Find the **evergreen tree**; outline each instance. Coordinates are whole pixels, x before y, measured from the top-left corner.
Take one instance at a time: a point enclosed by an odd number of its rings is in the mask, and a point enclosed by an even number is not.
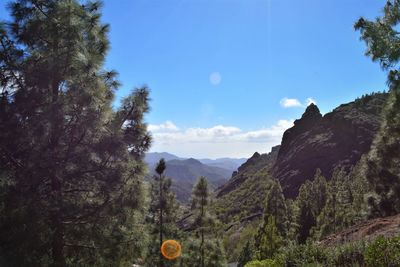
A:
[[[398,28],[400,20],[400,0],[391,0],[386,3],[383,16],[379,17],[374,21],[369,21],[363,18],[359,19],[355,26],[356,29],[361,31],[361,39],[365,41],[367,45],[366,55],[370,56],[373,61],[379,61],[383,70],[389,71],[388,78],[388,83],[390,87],[389,95],[386,106],[383,113],[383,120],[380,129],[375,138],[368,156],[366,166],[367,166],[366,175],[376,194],[376,197],[371,197],[369,201],[372,216],[386,216],[398,213],[400,212],[400,152],[400,86],[400,72],[399,68],[400,50],[400,37],[398,33]]]
[[[266,220],[268,216],[273,216],[276,225],[278,229],[279,233],[282,237],[286,237],[288,229],[288,224],[287,209],[285,199],[279,181],[274,179],[271,186],[266,198],[266,204],[264,210],[264,217]]]
[[[316,238],[319,239],[329,234],[333,233],[348,225],[345,221],[347,217],[348,213],[348,208],[351,207],[352,200],[350,199],[351,195],[351,191],[346,174],[343,169],[339,168],[335,168],[331,179],[328,184],[327,196],[327,200],[325,205],[317,219],[317,227]]]
[[[252,245],[250,240],[247,240],[247,241],[240,254],[238,260],[238,267],[244,267],[246,263],[252,260],[253,256],[253,249],[254,249]]]
[[[274,255],[283,244],[282,238],[279,234],[278,228],[275,223],[276,219],[271,215],[267,215],[255,238],[256,256],[260,260],[262,259],[273,258]]]
[[[304,243],[310,235],[312,228],[316,226],[317,222],[317,218],[326,204],[327,192],[327,184],[326,179],[322,176],[321,172],[318,168],[314,177],[313,183],[308,180],[300,187],[299,194],[296,200],[299,208],[298,222],[299,228],[299,232],[298,239],[299,243]]]
[[[367,199],[368,194],[370,194],[373,190],[371,185],[366,178],[365,171],[367,155],[363,155],[359,161],[352,169],[349,174],[349,177],[351,181],[349,188],[351,189],[352,193],[352,201],[350,209],[352,213],[351,214],[351,221],[353,224],[364,220],[368,217],[369,211]]]
[[[209,267],[223,267],[227,266],[226,258],[224,248],[220,241],[215,239],[208,239],[204,241],[203,245],[201,245],[201,241],[197,240],[189,239],[183,244],[185,248],[182,255],[179,266],[190,267],[201,267],[202,261],[201,254],[198,253],[202,246],[204,246],[205,253],[204,254],[204,266]]]
[[[299,227],[297,219],[299,215],[299,209],[297,205],[297,202],[291,199],[286,199],[286,204],[288,217],[288,232],[286,240],[285,240],[287,244],[293,243],[297,240],[298,236]]]
[[[193,226],[200,238],[200,243],[199,250],[196,251],[196,253],[200,252],[199,260],[196,266],[210,266],[210,261],[207,265],[207,261],[211,260],[210,256],[211,254],[214,255],[212,262],[225,262],[225,254],[221,252],[220,254],[213,254],[215,253],[209,250],[216,244],[221,247],[217,249],[223,251],[223,245],[219,242],[218,238],[217,227],[216,227],[218,223],[214,216],[211,212],[210,205],[211,207],[211,202],[207,179],[201,175],[197,181],[197,182],[193,189],[192,200],[192,209],[194,216],[194,222]],[[205,240],[207,234],[210,236]],[[220,256],[218,260],[214,257]],[[217,265],[211,265],[214,266],[219,266]]]
[[[118,86],[115,72],[103,70],[103,65],[109,45],[107,34],[109,26],[101,23],[101,5],[97,2],[83,2],[75,0],[19,0],[9,5],[13,21],[0,23],[0,171],[2,175],[0,183],[1,206],[0,211],[0,253],[4,261],[14,266],[105,266],[116,266],[128,263],[140,256],[140,216],[139,208],[142,204],[141,178],[144,171],[143,157],[150,144],[150,138],[142,117],[148,110],[148,89],[140,88],[124,99],[120,108],[114,112],[112,106],[114,93]]]
[[[200,251],[201,255],[200,257],[201,265],[199,266],[204,267],[205,265],[205,254],[204,237],[206,228],[210,218],[207,218],[207,207],[209,203],[209,192],[207,179],[205,177],[201,176],[194,187],[192,197],[192,209],[196,211],[195,224],[200,232],[201,241],[200,246]]]
[[[310,196],[312,201],[313,213],[317,216],[319,215],[325,205],[327,198],[327,182],[325,178],[322,174],[320,169],[317,169],[312,184],[311,190],[312,194]]]
[[[178,205],[175,198],[175,194],[171,190],[171,186],[172,182],[170,178],[166,178],[164,174],[166,167],[165,160],[161,159],[155,168],[157,175],[155,175],[151,185],[150,200],[150,204],[147,221],[149,225],[151,236],[145,262],[147,266],[152,267],[157,266],[170,266],[175,265],[176,261],[165,260],[160,252],[160,249],[164,239],[174,239],[178,237],[178,230],[175,224],[177,220],[177,216],[176,212],[178,208]]]

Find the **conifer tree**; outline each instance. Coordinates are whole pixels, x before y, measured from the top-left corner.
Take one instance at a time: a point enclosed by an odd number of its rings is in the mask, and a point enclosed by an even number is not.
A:
[[[172,266],[177,262],[165,260],[160,252],[160,249],[164,239],[173,239],[178,237],[178,230],[175,223],[177,220],[177,216],[176,212],[178,208],[178,205],[176,201],[175,195],[171,190],[172,182],[170,178],[165,177],[164,172],[167,166],[164,159],[161,159],[158,163],[155,169],[157,175],[155,175],[152,184],[151,182],[150,201],[150,205],[147,220],[150,230],[150,240],[145,262],[147,266],[152,267],[157,266]]]
[[[321,238],[342,228],[346,224],[343,220],[346,218],[349,208],[351,204],[351,200],[346,196],[350,189],[349,184],[345,182],[348,180],[346,174],[343,169],[336,168],[333,173],[331,179],[328,184],[326,203],[319,216],[317,220],[317,229],[316,237],[317,239]]]
[[[369,201],[372,216],[386,216],[398,213],[400,212],[400,152],[400,86],[400,72],[399,68],[400,50],[400,37],[398,33],[398,28],[400,20],[400,0],[391,0],[386,3],[383,16],[379,17],[374,21],[370,21],[363,18],[360,18],[355,25],[355,29],[361,31],[361,39],[365,41],[367,45],[366,55],[371,57],[373,61],[379,61],[382,69],[388,72],[389,95],[386,106],[383,112],[383,120],[380,129],[373,142],[370,153],[368,154],[366,175],[376,194],[376,197],[371,197]]]
[[[83,2],[75,0],[17,0],[9,5],[12,21],[0,23],[0,171],[3,175],[0,182],[1,201],[0,214],[0,256],[12,266],[93,266],[129,264],[140,255],[140,212],[142,197],[141,181],[144,170],[143,157],[150,144],[150,138],[142,117],[148,110],[148,89],[140,88],[124,99],[120,107],[114,111],[112,105],[115,91],[119,85],[114,71],[108,71],[103,68],[106,53],[109,47],[108,36],[109,25],[101,23],[101,6],[99,2]]]
[[[256,257],[261,260],[262,259],[272,258],[274,255],[283,244],[283,240],[279,233],[278,229],[275,223],[276,219],[271,215],[267,215],[262,225],[259,229],[256,235],[255,240],[256,253]]]
[[[286,240],[285,240],[287,244],[294,243],[295,243],[298,237],[298,233],[299,227],[297,219],[299,215],[299,209],[297,205],[297,202],[291,199],[286,199],[287,214],[288,222],[288,232]]]
[[[281,186],[278,180],[274,179],[267,195],[266,200],[266,204],[264,210],[264,217],[266,220],[268,216],[273,216],[275,222],[274,222],[278,229],[279,233],[282,237],[286,237],[288,229],[288,224],[287,209],[285,200]]]
[[[252,260],[253,256],[253,249],[254,249],[252,245],[251,240],[247,240],[247,241],[240,254],[238,260],[238,267],[244,267],[246,263]]]
[[[203,267],[205,266],[205,248],[204,243],[205,229],[208,225],[207,211],[207,207],[209,203],[209,192],[207,179],[205,177],[201,176],[198,181],[194,187],[192,197],[192,209],[196,211],[195,225],[196,224],[200,233],[201,240],[200,247],[200,254],[201,252],[200,261],[201,261],[200,266]]]
[[[298,239],[299,243],[304,243],[310,235],[311,229],[316,226],[317,222],[317,218],[326,204],[327,184],[326,179],[322,176],[321,172],[318,168],[312,182],[308,180],[300,187],[299,194],[296,200],[299,208],[298,222],[299,228],[299,232]]]
[[[203,244],[205,252],[204,255],[204,266],[209,267],[226,267],[227,265],[225,253],[224,248],[219,240],[215,240],[206,239]],[[188,267],[197,267],[201,266],[201,254],[198,253],[201,249],[201,241],[192,239],[190,238],[184,242],[184,252],[181,257],[179,266]]]

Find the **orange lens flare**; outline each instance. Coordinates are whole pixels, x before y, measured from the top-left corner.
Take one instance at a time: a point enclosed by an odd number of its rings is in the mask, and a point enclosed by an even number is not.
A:
[[[164,257],[169,260],[171,260],[175,259],[181,255],[181,246],[177,241],[173,240],[168,240],[164,241],[161,247],[161,252]]]

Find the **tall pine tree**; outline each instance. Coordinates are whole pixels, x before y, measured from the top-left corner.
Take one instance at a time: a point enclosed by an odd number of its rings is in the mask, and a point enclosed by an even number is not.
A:
[[[280,234],[284,239],[287,235],[288,229],[288,217],[286,204],[282,189],[279,181],[274,179],[270,188],[267,195],[266,200],[264,211],[264,219],[272,215],[275,221],[274,222]]]
[[[178,204],[176,201],[175,194],[171,190],[172,182],[170,178],[165,177],[164,172],[167,166],[163,158],[161,159],[155,168],[156,174],[151,184],[150,199],[150,205],[147,220],[150,230],[150,240],[145,262],[147,266],[151,267],[158,266],[172,266],[177,262],[173,261],[165,260],[160,252],[161,245],[165,239],[174,239],[178,237],[178,230],[176,225],[177,217]]]
[[[204,241],[206,228],[208,223],[207,209],[209,202],[209,192],[207,179],[205,177],[201,176],[194,187],[192,197],[192,209],[196,211],[195,223],[200,233],[201,242],[200,245],[200,266],[203,267],[205,266],[205,245]]]
[[[298,241],[300,243],[304,243],[311,234],[311,229],[316,226],[317,222],[317,218],[325,206],[327,197],[327,184],[326,180],[318,168],[312,182],[308,180],[300,187],[299,194],[296,200],[299,208],[298,221],[299,228]]]
[[[114,266],[128,263],[140,255],[140,227],[137,223],[142,199],[141,179],[144,169],[142,158],[150,143],[150,138],[142,117],[148,110],[148,91],[145,87],[137,90],[124,99],[117,112],[112,109],[114,93],[118,86],[115,72],[104,70],[103,65],[108,47],[108,25],[101,23],[100,2],[83,2],[75,0],[19,0],[9,4],[13,21],[0,23],[0,171],[1,175],[0,188],[1,204],[0,211],[0,255],[9,265],[26,266],[64,266],[69,265]]]
[[[388,71],[388,82],[390,91],[386,106],[383,113],[383,120],[379,131],[376,136],[367,159],[367,168],[366,175],[373,188],[376,193],[376,197],[371,197],[369,201],[372,211],[372,216],[386,216],[398,213],[400,212],[400,147],[400,74],[399,66],[400,54],[400,37],[398,32],[398,28],[400,21],[400,0],[391,0],[386,3],[383,16],[379,17],[374,21],[369,21],[361,17],[355,25],[355,28],[361,32],[361,39],[365,41],[367,45],[366,55],[370,56],[373,61],[378,61],[384,71]]]

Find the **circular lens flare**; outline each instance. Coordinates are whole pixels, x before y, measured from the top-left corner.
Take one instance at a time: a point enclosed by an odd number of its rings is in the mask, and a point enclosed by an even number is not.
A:
[[[168,240],[164,241],[161,247],[161,252],[164,257],[169,260],[171,260],[175,259],[181,255],[181,246],[177,241],[173,240]]]

